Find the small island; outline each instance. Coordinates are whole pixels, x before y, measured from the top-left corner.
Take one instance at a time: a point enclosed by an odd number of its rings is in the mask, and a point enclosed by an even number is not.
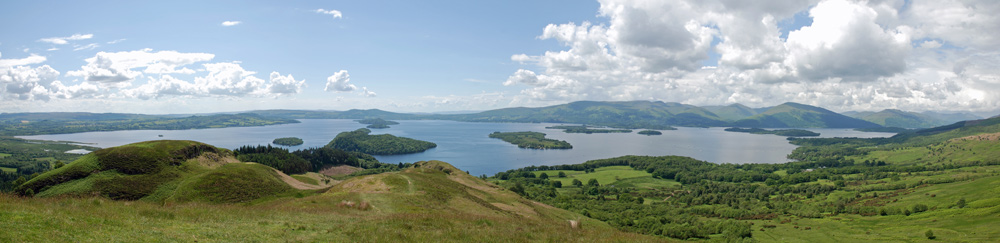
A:
[[[496,132],[489,134],[489,138],[498,138],[506,142],[516,145],[521,148],[536,149],[572,149],[572,145],[565,141],[545,138],[546,134],[538,132]]]
[[[629,129],[616,129],[598,128],[590,126],[584,125],[561,125],[557,126],[553,126],[545,127],[547,129],[561,129],[567,133],[583,133],[587,134],[598,133],[630,133],[633,131]]]
[[[389,125],[396,125],[400,123],[393,121],[389,121],[379,118],[368,118],[366,119],[358,120],[359,123],[364,124],[368,124],[367,128],[378,129],[390,128],[389,127]]]
[[[277,145],[290,146],[296,146],[301,145],[305,142],[301,139],[296,137],[283,137],[285,138],[280,138],[274,139],[272,143]]]
[[[662,135],[662,132],[654,130],[641,130],[643,131],[639,131],[638,134],[650,136],[655,135]]]
[[[370,135],[371,130],[365,128],[361,128],[354,131],[348,132],[342,132],[335,137],[327,146],[328,147],[349,151],[353,151],[376,155],[389,155],[417,153],[436,147],[435,143],[402,137],[398,137],[388,134]]]
[[[796,137],[805,137],[818,136],[821,134],[814,132],[810,131],[801,129],[787,129],[769,130],[758,128],[741,128],[733,127],[724,129],[725,131],[734,132],[741,132],[755,134],[772,134],[781,136]]]
[[[878,127],[874,128],[858,128],[852,129],[856,131],[867,132],[875,132],[894,133],[902,133],[906,132],[913,131],[913,129],[909,129],[897,127]]]

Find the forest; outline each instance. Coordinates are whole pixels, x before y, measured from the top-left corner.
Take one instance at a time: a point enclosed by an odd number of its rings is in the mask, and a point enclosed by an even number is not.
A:
[[[654,130],[643,130],[638,132],[637,133],[637,134],[644,135],[662,135],[662,132]]]
[[[546,134],[538,132],[495,132],[488,135],[491,138],[498,138],[506,142],[516,145],[520,148],[539,149],[572,149],[572,145],[565,141],[545,138]]]
[[[405,164],[387,164],[381,163],[376,159],[370,155],[359,152],[351,152],[328,147],[321,147],[298,150],[291,152],[285,148],[269,146],[243,146],[233,151],[240,161],[247,162],[253,162],[265,165],[279,170],[287,174],[300,174],[308,172],[317,172],[328,167],[343,165],[347,165],[361,168],[366,170],[359,174],[379,173],[407,168]]]
[[[801,129],[781,129],[769,130],[758,128],[746,128],[732,127],[724,129],[725,131],[734,132],[739,132],[755,134],[772,134],[781,136],[796,137],[811,137],[820,136],[820,133],[810,131]]]
[[[598,133],[630,133],[633,131],[629,129],[621,129],[599,128],[595,128],[590,126],[584,125],[559,125],[557,126],[549,126],[544,128],[549,129],[560,129],[567,133],[583,133],[587,134]]]
[[[363,128],[354,131],[346,132],[342,132],[335,137],[327,146],[332,148],[341,149],[347,151],[354,151],[376,155],[385,155],[415,153],[422,152],[437,146],[435,143],[408,138],[395,136],[390,134],[370,135],[371,130]]]
[[[300,138],[294,137],[286,137],[282,138],[278,138],[272,141],[273,144],[288,146],[296,146],[301,145],[305,142]]]
[[[359,123],[363,124],[367,124],[369,125],[365,128],[380,129],[389,128],[390,126],[388,125],[396,125],[400,123],[393,121],[388,121],[381,118],[365,118],[367,119],[358,120]]]

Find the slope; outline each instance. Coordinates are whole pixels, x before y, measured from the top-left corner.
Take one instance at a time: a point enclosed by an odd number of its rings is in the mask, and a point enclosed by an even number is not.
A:
[[[859,119],[849,117],[818,107],[795,103],[787,102],[750,117],[734,122],[735,126],[744,127],[777,128],[861,128],[880,127],[880,125]]]
[[[540,122],[561,123],[573,123],[628,128],[668,129],[672,126],[721,126],[727,123],[711,112],[700,107],[675,103],[642,101],[609,102],[587,101],[578,101],[566,104],[536,108],[510,108],[486,111],[473,114],[447,115],[442,117],[446,119],[480,122],[521,122],[536,123]]]
[[[702,107],[708,110],[715,114],[719,117],[725,120],[730,121],[735,121],[743,119],[757,114],[758,112],[751,108],[740,104],[733,104],[726,106],[708,106]]]
[[[927,128],[946,124],[946,122],[935,118],[918,113],[901,111],[902,110],[891,109],[887,109],[874,113],[859,113],[859,116],[855,116],[853,117],[874,123],[887,127],[916,128]]]
[[[620,232],[602,222],[522,198],[515,194],[471,176],[444,162],[417,162],[414,167],[404,171],[357,177],[345,181],[323,193],[298,198],[289,197],[253,205],[179,203],[166,206],[144,202],[125,203],[97,198],[22,198],[0,195],[0,217],[13,217],[19,220],[0,220],[0,227],[21,229],[16,231],[0,231],[0,238],[16,241],[73,241],[114,238],[138,241],[228,241],[385,242],[468,242],[472,241],[515,242],[541,241],[552,242],[595,242],[610,241],[653,242],[666,240],[662,238]],[[571,226],[570,220],[577,221],[577,227]],[[93,227],[97,222],[102,227]]]
[[[281,180],[279,172],[267,166],[251,163],[241,163],[233,157],[230,151],[193,141],[160,140],[137,143],[98,150],[60,168],[52,170],[35,177],[18,187],[16,191],[23,195],[35,195],[39,197],[100,195],[111,199],[122,200],[141,200],[155,202],[201,201],[219,203],[249,202],[299,192]]]

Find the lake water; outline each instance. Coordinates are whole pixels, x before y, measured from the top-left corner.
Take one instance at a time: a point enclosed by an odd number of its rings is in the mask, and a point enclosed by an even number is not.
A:
[[[372,129],[373,134],[392,134],[436,143],[438,147],[420,153],[401,155],[383,155],[374,157],[385,163],[412,162],[427,160],[442,160],[474,175],[486,174],[491,176],[497,172],[534,165],[551,165],[584,163],[589,160],[631,155],[679,155],[716,163],[781,163],[790,161],[786,157],[796,146],[789,144],[783,136],[727,132],[721,128],[691,128],[681,127],[676,130],[663,130],[663,135],[648,136],[631,133],[578,134],[543,128],[559,124],[501,123],[479,123],[435,120],[404,120],[388,129]],[[338,133],[366,127],[353,120],[341,119],[302,119],[300,123],[258,127],[244,127],[186,130],[150,130],[120,131],[28,136],[19,136],[26,139],[74,141],[97,147],[111,147],[142,141],[164,139],[199,141],[220,147],[232,149],[245,145],[267,145],[275,138],[286,137],[298,137],[304,139],[304,145],[288,147],[292,150],[327,145]],[[534,131],[546,133],[548,138],[564,140],[572,144],[574,148],[567,150],[545,150],[523,149],[498,139],[487,137],[494,131],[508,132],[523,131]],[[847,129],[806,129],[821,133],[821,137],[886,137],[894,134],[859,132]]]

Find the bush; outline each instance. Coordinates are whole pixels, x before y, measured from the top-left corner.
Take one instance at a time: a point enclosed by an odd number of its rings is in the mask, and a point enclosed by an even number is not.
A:
[[[925,232],[925,236],[929,239],[934,239],[937,237],[933,234],[932,229],[931,231],[930,229]]]

